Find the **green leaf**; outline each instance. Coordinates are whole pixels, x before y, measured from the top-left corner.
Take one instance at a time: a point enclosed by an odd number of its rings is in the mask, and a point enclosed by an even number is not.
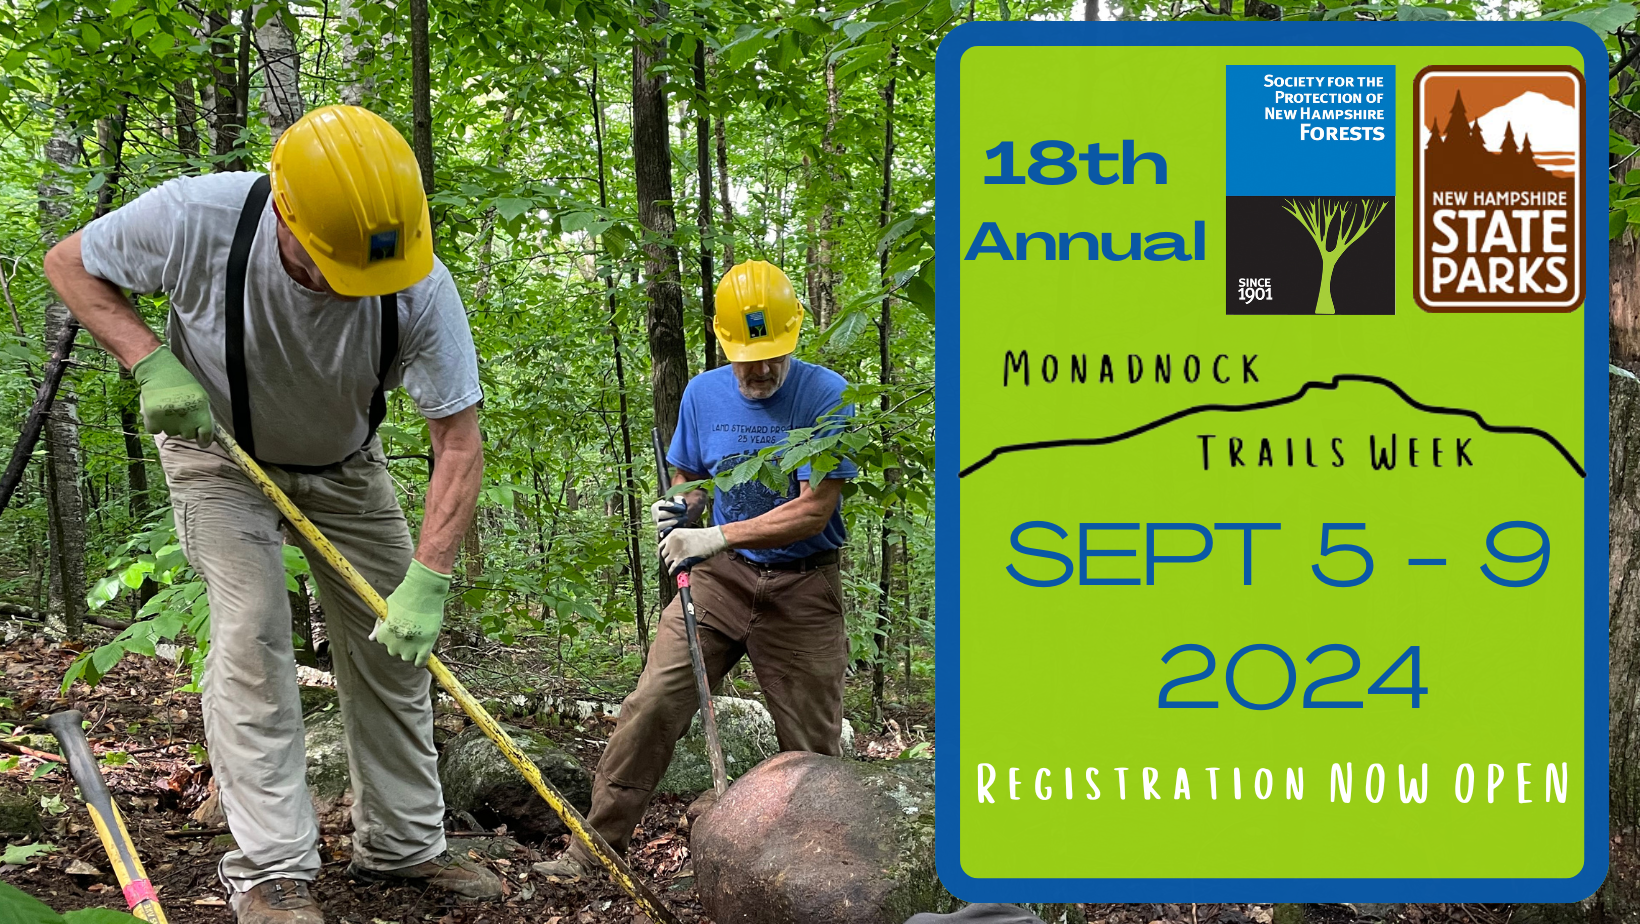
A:
[[[92,651],[92,665],[99,675],[106,675],[121,659],[125,653],[125,647],[114,643],[108,643]]]
[[[1627,215],[1626,211],[1618,210],[1612,210],[1609,214],[1609,238],[1614,240],[1620,236],[1627,225]]]
[[[7,883],[0,881],[0,924],[62,924],[63,919],[47,905]]]
[[[493,204],[502,219],[509,222],[519,217],[532,208],[534,204],[532,200],[515,198],[499,198],[494,200]]]
[[[102,755],[99,759],[102,764],[106,766],[116,767],[123,766],[129,763],[131,758],[128,753],[121,751],[111,751]]]
[[[1622,2],[1595,8],[1566,13],[1563,18],[1570,21],[1581,23],[1603,34],[1611,34],[1636,19],[1636,8],[1632,3]]]
[[[36,781],[51,773],[58,766],[52,762],[43,762],[30,773],[30,782]],[[50,798],[57,799],[60,804],[60,798],[54,796]],[[46,804],[43,799],[42,805]]]
[[[1397,8],[1396,17],[1398,21],[1435,21],[1452,19],[1451,14],[1447,10],[1431,7],[1420,7],[1402,4]]]
[[[860,36],[882,24],[879,22],[866,22],[860,23],[849,23],[844,26],[843,31],[849,40],[857,40]]]
[[[827,347],[845,351],[853,341],[866,326],[868,322],[865,312],[861,311],[846,312],[841,318],[833,322],[833,329],[828,331]]]
[[[141,921],[130,914],[107,908],[86,908],[65,913],[62,917],[66,924],[134,924],[141,924]]]
[[[41,842],[27,845],[8,847],[0,855],[0,864],[24,865],[37,858],[53,852],[57,849],[53,844]],[[4,893],[0,893],[0,919],[4,919],[5,899]]]
[[[572,233],[585,229],[596,221],[598,216],[594,213],[589,211],[570,211],[559,215],[560,227],[566,233]]]

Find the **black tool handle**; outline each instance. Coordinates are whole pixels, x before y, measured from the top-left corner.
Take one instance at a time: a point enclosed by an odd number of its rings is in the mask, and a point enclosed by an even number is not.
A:
[[[133,915],[153,924],[167,924],[151,883],[145,872],[82,729],[83,715],[77,710],[67,710],[49,716],[43,724],[57,739],[71,775],[79,788]]]

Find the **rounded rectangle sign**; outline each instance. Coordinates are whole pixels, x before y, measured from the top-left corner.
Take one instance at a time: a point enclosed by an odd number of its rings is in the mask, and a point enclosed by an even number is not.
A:
[[[1024,24],[963,25],[941,45],[938,63],[938,506],[938,870],[951,892],[973,901],[1329,900],[1576,901],[1594,892],[1607,868],[1607,334],[1605,218],[1606,100],[1586,86],[1607,56],[1593,31],[1571,24]]]

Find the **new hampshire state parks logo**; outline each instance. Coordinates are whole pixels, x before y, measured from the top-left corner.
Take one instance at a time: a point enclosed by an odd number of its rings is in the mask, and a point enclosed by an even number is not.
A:
[[[1416,78],[1415,237],[1417,305],[1430,312],[1568,312],[1583,301],[1584,208],[1584,81],[1579,71],[1564,67],[1437,67],[1424,68]]]

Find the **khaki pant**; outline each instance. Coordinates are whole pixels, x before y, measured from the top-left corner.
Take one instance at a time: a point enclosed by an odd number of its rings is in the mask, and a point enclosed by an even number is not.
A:
[[[839,756],[848,647],[837,564],[806,572],[764,571],[727,552],[693,568],[691,591],[699,624],[700,644],[709,681],[714,689],[742,655],[749,656],[776,726],[779,748]],[[679,598],[665,609],[638,686],[623,702],[616,728],[599,763],[588,822],[619,852],[624,853],[656,786],[671,761],[677,740],[685,733],[699,705]],[[593,865],[592,857],[576,842],[572,848],[584,864]]]
[[[316,879],[319,870],[318,827],[306,785],[303,724],[292,643],[292,617],[283,570],[281,518],[276,509],[219,449],[203,450],[184,440],[161,440],[160,456],[174,505],[179,538],[193,568],[205,578],[211,611],[210,646],[203,682],[202,707],[212,766],[225,815],[238,847],[223,858],[219,871],[225,883],[240,892],[273,878]],[[442,792],[437,775],[429,672],[390,656],[382,645],[368,639],[376,617],[311,548],[305,548],[324,607],[353,788],[353,857],[368,868],[395,869],[426,861],[444,851]],[[302,474],[267,466],[267,474],[319,528],[380,594],[390,594],[406,573],[414,549],[377,441],[322,473]]]

